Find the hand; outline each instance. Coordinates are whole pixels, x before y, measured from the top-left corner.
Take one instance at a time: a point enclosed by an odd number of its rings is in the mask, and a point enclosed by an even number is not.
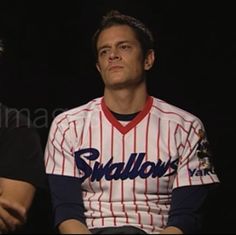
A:
[[[62,234],[92,234],[86,226],[81,222],[75,219],[64,220],[60,225],[59,223],[59,233]]]
[[[168,226],[170,227],[167,227],[163,230],[159,233],[161,234],[183,234],[183,231],[178,228],[173,226]]]
[[[0,188],[0,233],[4,233],[11,232],[15,231],[15,230],[25,223],[26,219],[26,210],[16,202],[12,202],[2,197],[2,191]]]
[[[0,225],[0,232],[10,232],[14,231],[25,223],[27,218],[27,212],[31,205],[34,195],[36,188],[28,182],[0,177],[0,220],[1,218]]]

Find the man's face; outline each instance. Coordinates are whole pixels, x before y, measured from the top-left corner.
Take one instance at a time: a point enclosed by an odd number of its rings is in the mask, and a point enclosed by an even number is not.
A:
[[[97,68],[100,73],[103,80],[106,88],[113,89],[117,89],[126,88],[140,83],[140,81],[143,81],[144,76],[145,64],[142,51],[141,46],[133,30],[129,26],[125,25],[116,25],[106,29],[101,32],[98,38],[97,45],[98,57]]]

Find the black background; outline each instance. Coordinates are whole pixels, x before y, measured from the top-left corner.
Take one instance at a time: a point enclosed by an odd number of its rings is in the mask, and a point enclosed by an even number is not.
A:
[[[91,38],[98,25],[100,19],[109,9],[117,9],[140,19],[153,31],[156,41],[156,63],[149,75],[148,82],[150,94],[167,101],[197,115],[204,123],[214,155],[215,167],[221,181],[221,185],[210,197],[206,205],[206,217],[204,223],[204,231],[211,233],[234,233],[235,207],[235,154],[234,148],[235,140],[235,120],[233,116],[235,97],[235,88],[233,81],[236,62],[233,56],[236,48],[236,34],[233,1],[213,1],[123,0],[111,1],[107,0],[65,1],[0,1],[0,37],[4,39],[5,51],[1,65],[0,92],[0,101],[11,107],[30,110],[30,119],[37,124],[43,146],[45,145],[50,124],[56,113],[83,104],[91,99],[103,95],[103,85],[95,67],[91,46]],[[50,217],[50,204],[46,195],[45,199],[36,201],[37,216],[33,212],[34,221],[29,227],[32,233],[52,232]],[[46,119],[39,118],[45,113]]]

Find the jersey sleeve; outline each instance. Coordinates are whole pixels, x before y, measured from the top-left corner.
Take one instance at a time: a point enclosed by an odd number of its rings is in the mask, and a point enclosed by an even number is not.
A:
[[[190,187],[180,187],[173,190],[172,195],[171,205],[169,213],[168,221],[167,226],[174,226],[180,228],[185,234],[189,234],[200,233],[202,230],[204,209],[205,201],[210,191],[214,189],[212,184],[210,185],[197,185]]]
[[[61,222],[70,219],[75,219],[86,225],[84,212],[85,212],[82,195],[81,184],[80,179],[73,177],[54,175],[49,175],[48,180],[49,180],[50,192],[53,207],[54,215],[54,223],[56,228]]]
[[[71,133],[70,129],[70,125],[65,118],[59,118],[55,118],[51,126],[45,150],[44,160],[45,160],[46,173],[49,174],[61,175],[72,176],[76,176],[77,170],[74,159],[73,147]]]
[[[177,175],[175,179],[173,187],[175,188],[183,186],[198,185],[215,183],[220,182],[215,172],[214,167],[212,161],[212,155],[205,131],[205,129],[202,123],[199,119],[197,119],[192,122],[188,129],[183,129],[185,128],[180,129],[178,133],[181,138],[182,143],[181,144],[181,148],[179,148],[179,162],[178,166]]]

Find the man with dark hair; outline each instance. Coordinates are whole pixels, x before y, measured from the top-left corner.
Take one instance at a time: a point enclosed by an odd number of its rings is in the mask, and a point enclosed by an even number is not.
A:
[[[45,163],[50,185],[55,217],[55,224],[58,228],[60,233],[73,233],[116,234],[171,233],[178,234],[199,232],[201,227],[201,208],[211,186],[219,182],[218,178],[211,163],[211,154],[209,150],[203,124],[196,116],[163,101],[148,94],[146,83],[147,72],[151,69],[155,61],[154,44],[152,34],[143,23],[133,17],[121,14],[116,11],[111,11],[103,20],[93,39],[97,68],[104,82],[104,96],[93,100],[84,105],[75,108],[58,115],[54,120],[51,127],[45,152]]]
[[[43,159],[43,154],[39,136],[36,130],[32,125],[28,117],[25,116],[15,109],[10,108],[0,103],[0,233],[6,233],[19,232],[19,229],[26,223],[29,210],[30,209],[36,192],[38,188],[45,188],[46,184],[46,177]],[[0,41],[0,53],[3,53],[3,46]]]

